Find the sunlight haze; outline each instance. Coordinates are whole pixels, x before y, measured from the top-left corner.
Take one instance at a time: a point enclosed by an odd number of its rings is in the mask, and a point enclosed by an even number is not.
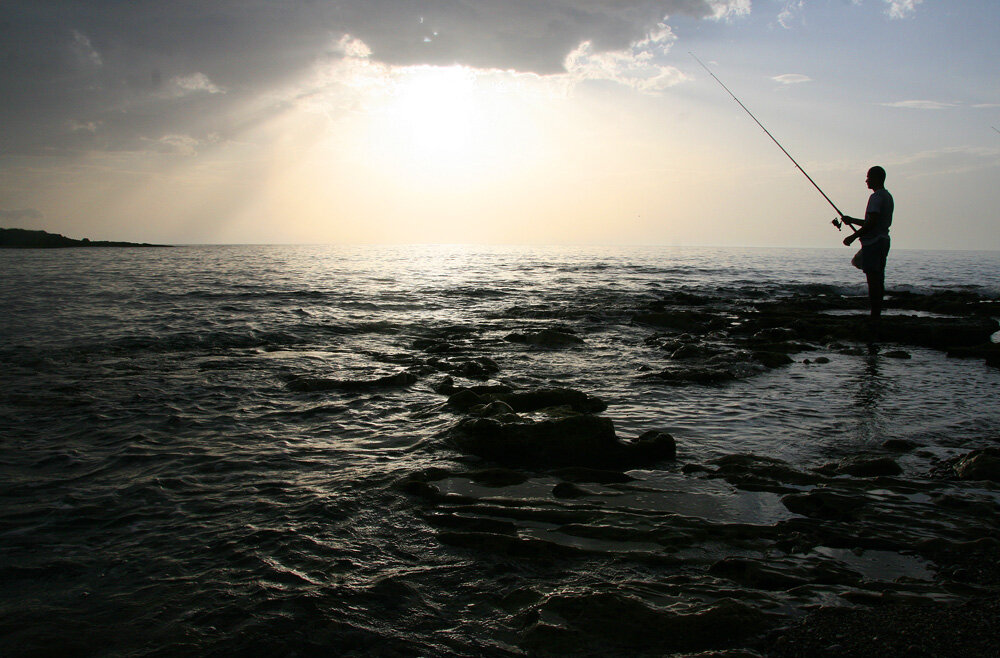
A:
[[[146,3],[14,1],[0,7],[4,62],[0,88],[0,226],[42,229],[71,237],[173,243],[453,243],[837,246],[842,236],[830,224],[834,209],[689,53],[694,51],[763,123],[845,214],[864,214],[866,168],[881,163],[897,205],[893,241],[900,248],[999,249],[1000,87],[996,72],[1000,4],[986,0],[952,3],[933,0],[757,0],[538,2],[523,7],[496,0],[469,3],[377,1],[277,6],[219,1],[180,6]]]

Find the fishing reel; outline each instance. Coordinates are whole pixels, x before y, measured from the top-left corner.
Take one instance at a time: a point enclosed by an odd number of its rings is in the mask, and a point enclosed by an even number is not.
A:
[[[839,230],[837,231],[841,231],[842,229],[843,224],[841,220],[837,218],[834,218],[831,223]]]

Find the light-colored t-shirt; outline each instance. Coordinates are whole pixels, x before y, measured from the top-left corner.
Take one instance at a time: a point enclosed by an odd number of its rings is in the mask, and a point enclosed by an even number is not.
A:
[[[882,239],[888,239],[893,216],[894,202],[890,193],[885,188],[872,192],[866,210],[866,219],[868,213],[875,212],[879,213],[879,221],[870,232],[860,238],[862,245],[870,245]]]

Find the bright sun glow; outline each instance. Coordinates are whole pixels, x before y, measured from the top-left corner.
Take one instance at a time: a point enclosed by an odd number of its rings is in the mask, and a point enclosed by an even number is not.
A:
[[[517,157],[516,142],[524,139],[528,124],[509,108],[509,100],[495,89],[485,86],[472,69],[457,67],[415,67],[403,70],[372,125],[369,140],[370,153],[378,160],[379,167],[406,173],[407,177],[431,179],[444,183],[497,173],[496,169],[511,165],[511,159]]]

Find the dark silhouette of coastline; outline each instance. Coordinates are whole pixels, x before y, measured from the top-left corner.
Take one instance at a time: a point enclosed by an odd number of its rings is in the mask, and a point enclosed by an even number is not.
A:
[[[92,241],[87,238],[80,240],[68,238],[60,234],[55,234],[40,230],[31,230],[11,228],[4,229],[0,227],[0,248],[61,248],[84,247],[166,247],[171,245],[160,245],[145,243],[138,243],[111,241]]]

